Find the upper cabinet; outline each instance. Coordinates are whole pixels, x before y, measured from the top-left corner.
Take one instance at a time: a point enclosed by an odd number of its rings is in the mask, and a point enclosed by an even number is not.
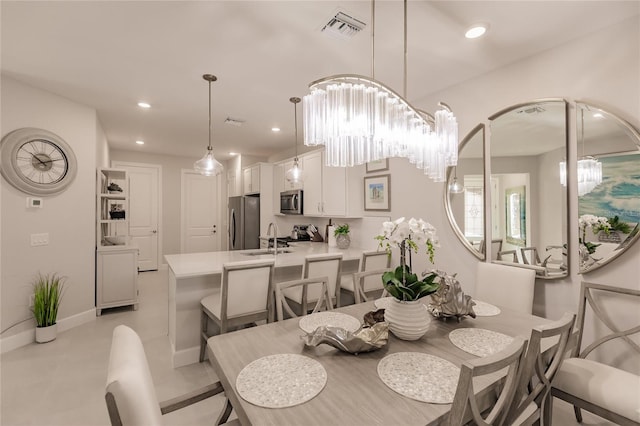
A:
[[[260,172],[261,162],[245,168],[243,168],[243,195],[256,194],[260,193]]]
[[[348,179],[353,175],[361,173],[362,167],[356,168],[330,167],[324,165],[324,151],[315,151],[302,157],[304,199],[303,210],[305,216],[318,217],[322,216],[333,217],[362,217],[362,188],[350,188],[353,184],[362,181],[356,178]]]

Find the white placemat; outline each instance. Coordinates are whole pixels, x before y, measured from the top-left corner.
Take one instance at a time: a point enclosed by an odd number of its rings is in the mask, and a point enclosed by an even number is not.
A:
[[[501,312],[500,308],[489,303],[473,299],[475,300],[472,301],[476,304],[473,307],[474,311],[477,316],[495,316],[500,314]]]
[[[460,373],[460,369],[450,362],[441,358],[424,353],[414,352],[399,352],[384,357],[378,364],[377,371],[380,378],[389,388],[402,395],[412,399],[424,402],[440,404],[447,404],[452,403],[455,393]]]
[[[316,396],[325,386],[327,379],[327,373],[323,366],[317,361],[311,358],[297,354],[278,354],[264,357],[254,361],[244,367],[237,377],[236,386],[239,395],[248,402],[261,407],[272,408],[280,408],[294,406],[305,402]]]
[[[311,333],[315,331],[318,326],[327,326],[340,327],[352,332],[354,332],[360,328],[360,321],[353,316],[342,313],[326,311],[327,312],[319,312],[302,317],[299,322],[299,327],[307,333]]]
[[[500,351],[512,343],[513,338],[504,334],[489,330],[477,328],[461,328],[449,332],[449,340],[456,346],[466,352],[481,357],[491,355]]]
[[[387,309],[391,303],[393,299],[393,297],[385,297],[374,300],[374,305],[379,309]]]

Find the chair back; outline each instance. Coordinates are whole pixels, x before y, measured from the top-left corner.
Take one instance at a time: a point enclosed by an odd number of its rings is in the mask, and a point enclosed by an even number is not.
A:
[[[507,260],[504,258],[510,255],[512,256],[512,260],[510,260],[514,263],[518,263],[518,259],[516,250],[508,250],[504,251],[499,251],[497,254],[497,260]]]
[[[300,290],[301,298],[300,302],[302,315],[306,315],[308,311],[308,298],[309,288],[314,287],[319,287],[321,296],[317,298],[314,308],[311,313],[321,312],[323,305],[327,311],[332,309],[331,297],[328,285],[329,277],[308,278],[278,283],[275,285],[275,292],[277,319],[279,321],[283,321],[285,312],[291,317],[296,317],[298,316],[290,306],[284,293],[294,291]]]
[[[332,300],[336,297],[336,304],[339,304],[339,292],[337,286],[339,282],[342,263],[342,254],[330,254],[306,255],[302,278],[310,278],[327,277],[328,290]],[[307,302],[317,302],[322,293],[321,285],[316,283],[306,286],[306,298]],[[301,305],[303,300],[302,295],[303,287],[299,286],[295,286],[284,290],[285,296]]]
[[[571,337],[576,315],[566,312],[560,320],[533,328],[521,374],[515,401],[509,414],[510,422],[516,419],[530,425],[536,420],[542,418],[545,405],[551,390],[551,383],[567,354],[567,347]],[[527,409],[531,403],[535,403],[537,412],[528,414],[530,420],[519,418]],[[555,338],[550,348],[543,347],[542,339]]]
[[[536,271],[532,270],[521,268],[490,263],[478,262],[476,272],[476,282],[475,299],[518,311],[527,314],[531,314],[533,309],[533,300]]]
[[[378,269],[360,272],[352,274],[353,278],[353,282],[355,286],[356,291],[354,293],[355,303],[360,303],[369,300],[365,292],[364,287],[367,280],[373,280],[380,283],[380,287],[383,289],[381,297],[387,297],[388,294],[382,283],[382,276],[384,273],[394,270],[391,268],[384,268],[382,269]]]
[[[639,302],[640,290],[598,284],[587,282],[582,282],[577,323],[579,329],[576,346],[572,355],[581,358],[585,358],[593,351],[605,343],[621,339],[640,356],[640,345],[633,340],[629,336],[640,333],[640,324],[636,321],[630,326],[622,330],[612,319],[615,317],[611,307],[607,307],[606,301],[614,296],[617,302],[626,299],[633,311]],[[604,330],[609,329],[588,345],[582,348],[587,310],[591,311],[596,326]]]
[[[139,337],[135,331],[125,325],[119,325],[114,329],[108,367],[105,397],[107,407],[112,425],[162,425],[162,416],[143,346]]]
[[[524,360],[526,341],[520,337],[516,337],[511,344],[501,351],[495,354],[486,357],[464,362],[461,366],[461,370],[457,387],[450,413],[449,426],[459,426],[473,420],[473,424],[484,425],[501,425],[506,424],[506,419],[518,385],[518,375],[521,365]],[[505,380],[494,406],[487,410],[483,409],[477,398],[473,378],[494,373],[506,368],[507,370]]]
[[[269,305],[269,294],[271,294],[274,268],[274,260],[262,260],[258,261],[243,261],[224,264],[221,288],[221,319],[242,316],[248,314],[262,312],[267,313]]]
[[[363,252],[361,260],[360,271],[358,272],[365,272],[377,270],[386,269],[390,267],[391,257],[386,251],[369,251],[367,252]],[[374,275],[364,276],[361,288],[364,293],[372,291],[383,289],[381,278]]]
[[[542,264],[536,247],[524,247],[520,249],[522,259],[525,264],[538,265]]]

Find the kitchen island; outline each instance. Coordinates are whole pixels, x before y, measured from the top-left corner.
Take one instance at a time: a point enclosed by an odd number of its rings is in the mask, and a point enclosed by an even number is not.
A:
[[[224,263],[240,261],[274,259],[274,253],[265,254],[265,249],[227,251],[165,255],[169,270],[169,301],[168,305],[169,335],[172,348],[172,364],[174,368],[198,362],[200,346],[200,321],[201,315],[200,300],[220,287],[222,268]],[[345,250],[330,246],[324,243],[308,242],[297,242],[286,248],[280,248],[275,258],[274,282],[280,282],[300,278],[306,255],[330,253],[343,253],[342,273],[351,273],[357,271],[359,260],[365,250],[352,246]]]

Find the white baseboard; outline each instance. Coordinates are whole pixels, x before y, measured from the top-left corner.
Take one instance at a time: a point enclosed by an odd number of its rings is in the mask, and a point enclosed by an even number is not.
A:
[[[0,339],[0,353],[5,353],[18,348],[35,342],[35,326],[34,328],[6,337]],[[95,308],[87,311],[62,319],[57,322],[58,326],[58,332],[62,332],[92,321],[95,321],[96,317],[96,313]]]
[[[179,351],[175,351],[175,348],[172,343],[172,365],[174,369],[180,367],[188,365],[199,362],[200,351],[200,347],[198,346],[185,349]]]

